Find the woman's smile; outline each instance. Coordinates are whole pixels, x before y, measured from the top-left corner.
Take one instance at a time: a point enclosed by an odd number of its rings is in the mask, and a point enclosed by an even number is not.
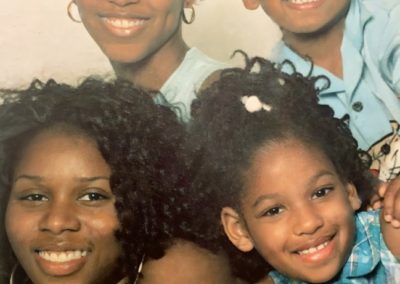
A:
[[[111,33],[117,37],[130,37],[135,35],[143,29],[150,18],[138,17],[130,17],[108,16],[103,16],[101,18],[106,28]]]

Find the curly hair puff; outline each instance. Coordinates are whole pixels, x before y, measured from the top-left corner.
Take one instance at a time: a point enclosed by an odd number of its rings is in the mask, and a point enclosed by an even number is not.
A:
[[[4,102],[0,107],[0,190],[1,212],[4,216],[14,169],[22,149],[27,146],[32,137],[47,129],[51,130],[63,125],[96,141],[100,151],[112,170],[111,187],[116,199],[116,207],[121,228],[117,233],[123,251],[122,260],[124,271],[132,282],[136,279],[138,269],[143,257],[160,258],[170,244],[172,238],[181,235],[181,227],[185,226],[185,221],[180,222],[182,208],[185,206],[182,197],[185,186],[181,149],[185,131],[173,111],[165,107],[154,104],[149,93],[134,87],[129,83],[123,81],[107,82],[92,78],[88,78],[76,88],[49,80],[46,84],[35,80],[28,89],[21,91],[2,90],[0,95]],[[1,271],[9,278],[11,268],[16,262],[6,237],[3,217],[1,221],[1,237],[0,242],[2,257]]]
[[[325,87],[330,82],[324,77],[305,77],[298,73],[289,61],[282,64],[289,64],[293,70],[292,74],[283,73],[280,66],[275,65],[267,60],[257,57],[250,59],[244,54],[246,61],[245,69],[237,68],[227,69],[222,72],[220,78],[199,94],[198,98],[192,105],[193,122],[190,129],[189,145],[192,162],[193,179],[192,184],[192,207],[202,218],[196,218],[197,242],[213,250],[222,245],[230,254],[234,272],[241,277],[251,282],[257,281],[264,276],[268,269],[261,257],[256,253],[241,253],[226,241],[220,221],[220,212],[223,207],[230,206],[240,211],[239,198],[244,186],[244,174],[249,168],[256,152],[267,143],[275,142],[294,137],[308,144],[317,146],[333,163],[340,177],[344,180],[356,184],[364,205],[373,189],[366,174],[367,166],[360,160],[357,144],[346,124],[342,121],[333,117],[333,112],[330,107],[318,104],[318,90],[315,86],[317,81],[326,80]],[[272,111],[262,111],[248,112],[241,99],[245,97],[256,96],[263,103],[272,107]]]

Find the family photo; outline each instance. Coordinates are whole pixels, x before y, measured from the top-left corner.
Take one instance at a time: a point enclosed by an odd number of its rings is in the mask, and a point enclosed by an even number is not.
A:
[[[0,14],[0,57],[3,67],[0,74],[0,284],[292,284],[313,283],[400,284],[400,0],[34,0],[4,1]]]

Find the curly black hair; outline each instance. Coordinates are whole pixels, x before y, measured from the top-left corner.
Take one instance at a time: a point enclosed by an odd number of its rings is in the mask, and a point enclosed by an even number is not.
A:
[[[240,210],[239,198],[245,183],[244,175],[250,167],[257,150],[269,143],[278,142],[292,137],[318,148],[331,160],[342,180],[355,183],[364,205],[373,190],[367,175],[367,167],[359,157],[357,142],[353,138],[347,125],[342,121],[333,117],[333,111],[329,106],[317,104],[319,90],[316,85],[328,86],[329,82],[325,77],[305,77],[296,71],[291,62],[283,62],[293,69],[293,73],[288,74],[281,71],[283,65],[276,65],[265,59],[257,57],[250,59],[246,56],[246,67],[226,69],[221,74],[219,79],[208,88],[202,91],[192,105],[193,120],[189,133],[189,146],[192,159],[192,208],[203,217],[195,219],[198,238],[197,242],[214,250],[222,245],[230,253],[234,272],[241,277],[251,282],[259,280],[269,268],[257,253],[253,252],[246,254],[241,253],[226,242],[220,222],[220,213],[222,208],[228,206]],[[264,104],[271,107],[271,111],[263,110],[251,112],[246,109],[242,98],[255,96]]]
[[[180,237],[180,227],[185,226],[185,221],[180,222],[182,209],[185,205],[182,198],[185,189],[184,168],[181,148],[185,137],[185,130],[172,110],[154,103],[149,92],[136,88],[127,82],[118,80],[109,82],[89,77],[77,87],[59,84],[52,79],[45,83],[34,81],[28,89],[21,91],[2,90],[1,95],[3,103],[0,107],[0,198],[1,222],[0,227],[1,270],[8,278],[12,267],[16,262],[5,234],[4,217],[13,176],[13,172],[22,150],[34,136],[45,130],[51,130],[63,125],[93,139],[112,171],[111,180],[111,187],[116,199],[115,205],[121,228],[116,234],[121,244],[123,253],[122,260],[124,271],[133,283],[137,276],[137,272],[143,256],[157,258],[162,256],[174,237]]]

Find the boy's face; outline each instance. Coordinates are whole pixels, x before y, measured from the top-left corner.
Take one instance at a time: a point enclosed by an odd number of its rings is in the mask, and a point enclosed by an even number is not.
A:
[[[305,0],[301,1],[287,0],[242,0],[248,9],[253,9],[261,5],[267,15],[269,15],[275,23],[281,27],[283,33],[305,34],[319,32],[339,22],[345,16],[351,0]]]
[[[348,257],[352,247],[355,232],[354,211],[359,208],[360,204],[354,185],[343,183],[329,159],[321,152],[312,146],[303,144],[296,140],[289,140],[264,147],[255,157],[254,161],[247,175],[247,188],[241,201],[242,218],[241,223],[252,245],[276,270],[295,279],[300,279],[310,282],[324,282],[335,276],[344,264]]]

